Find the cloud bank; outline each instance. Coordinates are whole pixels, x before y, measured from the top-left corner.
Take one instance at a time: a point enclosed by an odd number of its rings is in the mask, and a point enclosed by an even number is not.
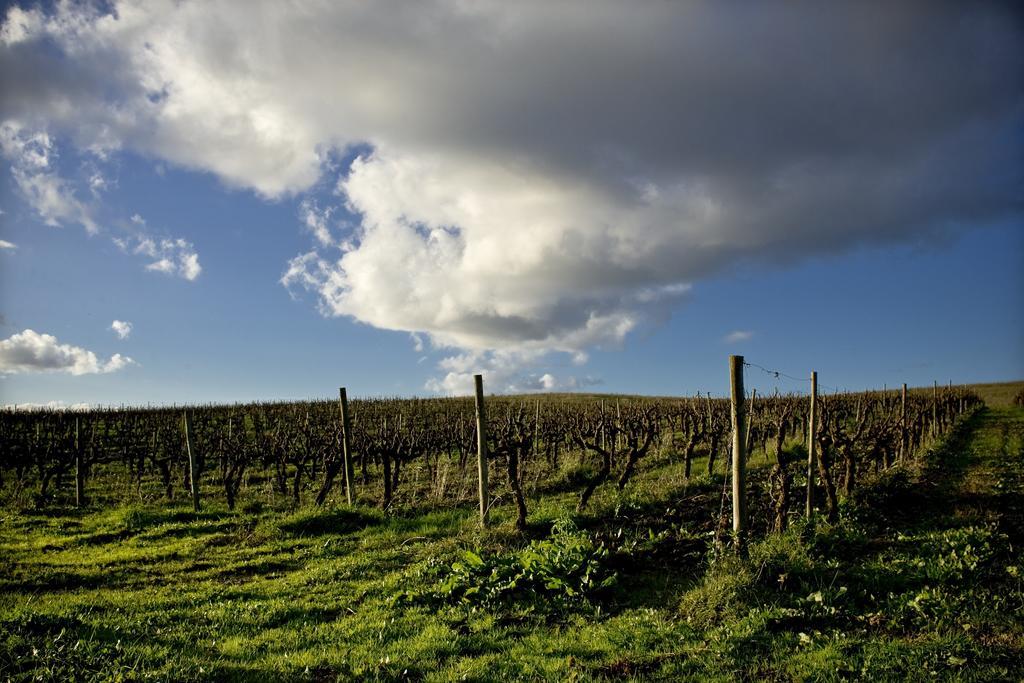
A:
[[[89,411],[91,408],[91,404],[84,402],[69,404],[62,400],[52,400],[45,403],[32,402],[13,404],[6,404],[0,406],[0,410],[24,412],[25,411]]]
[[[946,231],[1020,216],[1024,183],[1022,23],[1009,4],[985,3],[647,3],[469,3],[441,0],[402,4],[343,2],[296,7],[286,3],[183,2],[111,2],[112,10],[67,2],[51,13],[13,7],[0,30],[0,118],[25,131],[52,131],[102,155],[126,149],[214,176],[272,199],[310,192],[328,176],[335,204],[303,202],[299,220],[313,237],[312,250],[289,261],[281,282],[294,291],[310,290],[325,315],[348,316],[376,327],[426,335],[434,346],[452,348],[494,359],[617,346],[636,328],[663,320],[701,277],[754,260],[783,263],[860,246],[927,240]],[[154,256],[150,267],[184,273],[175,259]]]
[[[130,358],[116,353],[108,361],[101,361],[94,352],[79,347],[60,343],[53,335],[37,333],[29,328],[0,342],[0,374],[16,374],[46,372],[64,372],[72,375],[101,374],[115,372],[136,363]]]

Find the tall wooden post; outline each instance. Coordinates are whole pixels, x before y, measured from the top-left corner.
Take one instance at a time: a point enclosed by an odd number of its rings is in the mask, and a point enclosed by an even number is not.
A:
[[[618,453],[618,438],[622,423],[621,418],[621,409],[619,399],[620,398],[616,397],[616,420],[613,431],[612,450],[612,455],[613,463]]]
[[[707,428],[709,435],[712,429],[712,418],[711,397],[710,392],[707,392],[705,399],[706,406]]]
[[[743,356],[732,355],[729,360],[731,393],[732,450],[733,533],[737,550],[742,553],[746,550],[747,514],[745,492],[745,457],[746,435],[743,375]]]
[[[185,441],[188,459],[191,494],[194,512],[198,512],[200,508],[199,487],[199,473],[195,456],[190,444],[191,424],[188,412],[184,412],[184,423]]]
[[[808,450],[807,471],[806,502],[805,513],[808,518],[812,515],[814,507],[814,480],[817,466],[816,459],[816,414],[817,392],[817,372],[812,370],[811,379],[811,393],[808,432]]]
[[[710,440],[710,438],[713,431],[713,417],[711,403],[711,396],[710,392],[706,392],[706,396],[705,400],[706,404],[706,411],[707,433]],[[710,450],[710,443],[709,441],[708,466],[708,472],[709,478],[712,474],[712,465],[717,453]]]
[[[354,504],[355,493],[354,488],[355,484],[350,449],[350,419],[348,409],[347,394],[345,386],[339,389],[339,399],[340,415],[342,423],[342,451],[344,475],[344,480],[347,504],[351,506]]]
[[[933,394],[932,415],[931,436],[935,439],[938,435],[938,395],[937,380],[933,380]]]
[[[539,400],[535,400],[535,417],[534,428],[531,447],[531,454],[535,459],[537,452],[537,447],[539,431],[539,421],[540,409]]]
[[[906,412],[907,400],[907,384],[903,382],[901,394],[901,423],[900,459],[901,463],[907,456],[908,439],[907,418]]]
[[[486,527],[488,523],[489,507],[488,472],[486,429],[486,418],[483,389],[483,379],[481,374],[474,375],[477,436],[480,518],[481,526]]]
[[[753,389],[750,401],[749,410],[747,411],[748,417],[745,430],[745,438],[744,457],[747,458],[751,457],[753,448],[752,439],[753,430],[751,429],[755,403],[756,399],[756,389]],[[742,368],[742,356],[740,360]]]
[[[76,416],[75,421],[75,499],[76,507],[81,507],[85,504],[84,483],[84,472],[83,455],[80,438],[80,418]]]

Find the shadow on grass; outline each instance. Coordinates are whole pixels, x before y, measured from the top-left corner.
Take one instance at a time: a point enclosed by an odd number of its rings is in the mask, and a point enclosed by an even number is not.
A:
[[[35,571],[32,576],[0,581],[0,591],[5,593],[73,591],[83,589],[91,590],[116,586],[124,585],[139,577],[135,573],[124,570],[107,570],[103,572],[75,573],[62,570]]]
[[[147,540],[168,540],[205,535],[220,534],[235,532],[245,528],[245,523],[233,520],[224,520],[209,524],[204,524],[200,526],[187,524],[169,524],[160,528],[139,535]]]
[[[219,571],[214,574],[217,580],[226,583],[242,583],[249,579],[280,573],[293,571],[301,567],[303,563],[297,560],[284,560],[268,558],[235,566]]]
[[[948,525],[952,520],[950,513],[961,501],[963,494],[961,490],[971,459],[971,444],[975,434],[983,425],[988,411],[982,409],[956,426],[951,434],[933,450],[921,456],[919,476],[915,476],[914,467],[898,467],[872,476],[870,484],[855,490],[852,500],[859,512],[860,521],[870,523],[878,535],[889,529],[910,529]]]
[[[30,506],[19,509],[18,512],[21,516],[32,518],[81,518],[89,514],[90,510],[87,508],[81,508],[70,505],[51,504],[40,506]]]
[[[305,510],[295,513],[280,521],[277,525],[281,531],[294,536],[319,536],[331,534],[345,534],[361,530],[368,527],[380,524],[384,520],[379,512],[372,512],[355,509],[338,508],[325,510]]]

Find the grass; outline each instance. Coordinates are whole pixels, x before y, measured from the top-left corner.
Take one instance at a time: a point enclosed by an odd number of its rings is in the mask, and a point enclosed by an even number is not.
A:
[[[746,561],[718,551],[712,540],[721,506],[721,478],[704,476],[686,485],[670,457],[652,457],[626,493],[602,488],[588,514],[565,521],[574,493],[553,484],[531,501],[530,527],[525,535],[513,533],[507,504],[494,509],[495,528],[480,531],[471,507],[392,515],[365,508],[229,511],[214,507],[197,514],[183,508],[139,506],[109,509],[0,511],[0,678],[14,680],[480,680],[507,679],[581,680],[630,679],[701,680],[1020,680],[1024,675],[1024,567],[1019,554],[1024,517],[1024,409],[995,408],[968,419],[916,469],[885,472],[846,504],[840,524],[798,521],[784,534],[755,541]],[[596,580],[584,580],[574,567],[593,562]]]
[[[969,389],[975,392],[988,406],[1005,408],[1013,406],[1015,397],[1022,391],[1024,391],[1024,381],[1007,382],[969,385]]]

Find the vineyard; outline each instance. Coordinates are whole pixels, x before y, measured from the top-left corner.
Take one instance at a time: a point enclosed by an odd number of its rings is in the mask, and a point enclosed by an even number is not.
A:
[[[1001,515],[1019,515],[1022,422],[1020,408],[999,408],[1002,423],[971,388],[936,385],[927,389],[760,395],[744,392],[739,367],[732,398],[555,395],[428,399],[347,399],[224,406],[0,412],[0,493],[3,511],[0,675],[11,680],[46,678],[258,679],[267,676],[300,680],[432,678],[810,677],[921,676],[920,664],[937,676],[1020,677],[1020,561]],[[968,522],[923,529],[921,524],[950,511],[940,500],[950,477],[965,475],[971,435],[983,426],[999,435],[999,510],[985,510],[979,493]],[[960,624],[949,594],[984,576],[1002,598],[972,626]],[[877,639],[914,639],[937,623],[939,647],[908,648],[900,665],[868,652]],[[975,629],[989,629],[983,663],[964,657],[975,641]],[[875,558],[897,567],[858,565],[893,533],[903,537]],[[510,648],[523,656],[512,662],[499,655]]]
[[[15,505],[83,504],[91,497],[96,505],[173,502],[176,496],[193,497],[227,505],[319,505],[344,501],[391,511],[414,511],[473,503],[478,494],[478,420],[473,399],[345,400],[347,421],[339,401],[76,412],[56,411],[5,412],[0,419],[0,485],[8,502]],[[515,506],[515,527],[524,530],[528,520],[528,500],[568,466],[579,497],[575,512],[583,513],[596,490],[607,483],[623,492],[648,455],[677,457],[683,462],[683,480],[692,479],[695,454],[703,452],[707,476],[727,473],[732,432],[729,400],[706,398],[666,399],[599,397],[489,397],[484,416],[485,460],[501,473],[500,482],[489,480],[486,498]],[[925,444],[946,433],[957,417],[977,408],[979,397],[963,389],[937,388],[931,393],[874,392],[819,397],[815,433],[818,481],[830,520],[837,519],[840,498],[850,497],[861,469],[878,472],[918,453]],[[810,397],[776,396],[752,398],[745,423],[745,451],[771,465],[768,497],[774,530],[782,530],[796,502],[792,481],[806,458],[786,445],[809,442]],[[344,466],[345,452],[352,452],[348,472]]]

